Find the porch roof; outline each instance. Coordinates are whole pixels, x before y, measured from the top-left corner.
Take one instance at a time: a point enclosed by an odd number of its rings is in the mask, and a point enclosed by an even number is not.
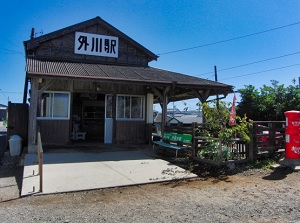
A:
[[[194,94],[196,90],[200,95],[205,91],[206,97],[214,95],[219,95],[221,94],[226,95],[233,92],[233,86],[217,82],[191,76],[161,69],[150,67],[119,66],[115,65],[110,65],[95,63],[85,63],[78,61],[64,61],[60,59],[38,57],[34,56],[27,56],[26,70],[27,78],[37,77],[44,78],[88,80],[93,81],[99,81],[132,84],[140,84],[150,86],[150,89],[154,88],[158,89],[170,86],[174,91],[173,95],[170,99],[174,101],[198,97]]]

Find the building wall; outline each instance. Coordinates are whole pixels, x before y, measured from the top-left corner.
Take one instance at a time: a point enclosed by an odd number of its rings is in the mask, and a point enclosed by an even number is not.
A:
[[[146,141],[147,140],[145,135],[146,127],[145,121],[116,121],[116,142],[119,143],[145,143]]]
[[[137,49],[131,44],[125,41],[119,37],[119,49],[118,58],[113,58],[97,56],[86,55],[76,54],[74,52],[75,32],[73,33],[66,34],[58,38],[53,39],[43,42],[34,50],[34,54],[38,56],[43,56],[51,58],[61,58],[75,60],[82,62],[86,61],[97,62],[105,64],[131,65],[140,66],[148,66],[148,60],[147,56]],[[117,36],[111,33],[97,24],[95,25],[78,30],[80,32],[112,36]]]
[[[45,145],[49,144],[53,145],[54,144],[67,144],[70,140],[70,134],[69,136],[70,130],[70,121],[68,120],[38,120],[38,124],[40,127],[42,141]]]
[[[110,94],[116,95],[120,94],[137,95],[144,95],[146,101],[146,96],[147,90],[146,86],[140,85],[117,84],[111,83],[99,83],[88,81],[57,80],[45,90],[47,91],[68,91],[73,93]],[[114,138],[116,143],[145,143],[148,139],[146,131],[147,126],[146,124],[146,120],[140,120],[136,121],[130,120],[115,120],[114,130],[115,136]],[[37,120],[40,127],[42,137],[42,141],[46,144],[66,144],[70,141],[70,137],[72,122],[72,118],[69,120]],[[43,80],[40,87],[47,86],[50,80]],[[71,103],[71,111],[75,112],[75,108]],[[79,112],[83,108],[78,106],[76,108]],[[96,90],[96,87],[100,85],[101,86],[99,91]]]

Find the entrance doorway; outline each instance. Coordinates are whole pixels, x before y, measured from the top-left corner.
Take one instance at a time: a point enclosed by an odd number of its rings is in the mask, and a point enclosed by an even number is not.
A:
[[[103,143],[104,141],[105,105],[105,94],[83,93],[74,93],[73,96],[72,127],[72,133],[73,140],[97,141]],[[73,137],[77,135],[79,137]]]

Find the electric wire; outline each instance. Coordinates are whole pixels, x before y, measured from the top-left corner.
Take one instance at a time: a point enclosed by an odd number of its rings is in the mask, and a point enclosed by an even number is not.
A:
[[[221,79],[221,81],[231,79],[242,77],[246,76],[250,76],[251,75],[263,73],[273,71],[287,68],[297,66],[299,66],[300,64],[292,64],[294,65],[290,65],[276,68],[266,70],[262,71],[255,72],[242,75],[235,76],[233,77],[225,78]]]
[[[0,50],[6,51],[9,52],[16,54],[21,54],[23,57],[24,53],[19,51],[7,49],[5,48],[1,48],[0,46]]]
[[[293,23],[286,25],[270,29],[254,33],[241,36],[228,39],[214,42],[205,44],[192,47],[181,49],[171,51],[163,53],[156,54],[159,56],[176,53],[184,51],[186,51],[195,49],[205,47],[219,44],[236,40],[253,36],[258,35],[269,32],[285,28],[292,26],[299,25],[300,23],[300,22],[297,22]]]
[[[295,55],[300,53],[300,51],[298,52],[292,53],[284,55],[274,57],[266,59],[261,60],[248,63],[240,65],[238,65],[222,69],[219,69],[218,72],[229,70],[242,67],[245,66],[251,65],[264,62],[272,60],[281,58],[289,56]],[[215,72],[205,72],[207,73],[203,73],[195,76],[203,76],[207,74],[211,74]]]

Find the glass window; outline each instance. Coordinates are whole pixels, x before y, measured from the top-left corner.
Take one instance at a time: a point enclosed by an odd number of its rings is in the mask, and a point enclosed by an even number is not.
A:
[[[69,118],[70,106],[70,95],[69,93],[53,92],[44,92],[46,93],[42,93],[38,117],[51,118],[63,119],[67,119]]]
[[[144,119],[144,97],[142,96],[118,96],[117,99],[117,118],[122,119]]]
[[[118,96],[117,107],[117,118],[124,118],[124,113],[125,109],[124,111],[125,105],[125,101],[123,96]]]
[[[141,118],[139,119],[143,118],[143,116],[142,109],[143,111],[142,101],[140,97],[132,97],[132,104],[131,117],[134,118]]]

